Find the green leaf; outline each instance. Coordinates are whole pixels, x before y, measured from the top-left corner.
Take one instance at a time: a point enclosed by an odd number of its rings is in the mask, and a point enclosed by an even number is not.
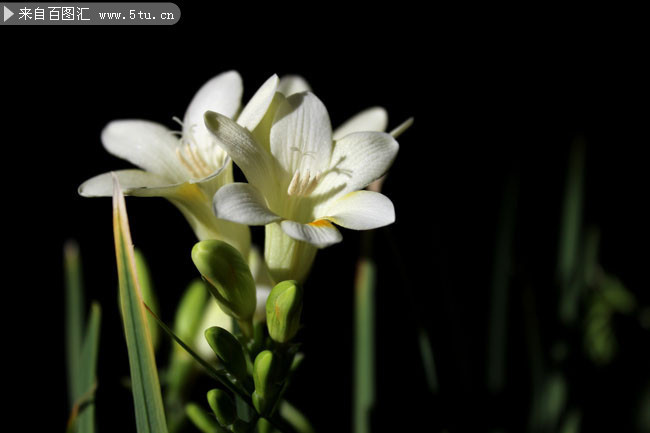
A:
[[[579,296],[581,287],[577,279],[580,254],[580,242],[582,235],[582,216],[584,175],[585,145],[582,139],[577,139],[573,144],[570,152],[560,230],[557,272],[562,292],[559,314],[564,323],[572,323],[576,320]]]
[[[141,251],[137,249],[134,249],[137,274],[143,301],[157,314],[159,313],[158,303],[153,286],[148,266],[144,257]],[[147,315],[148,327],[151,334],[152,343],[154,350],[158,347],[159,335],[159,330],[153,318],[148,316]]]
[[[64,247],[65,293],[65,316],[67,369],[69,404],[71,409],[84,392],[80,383],[79,370],[79,366],[81,354],[84,324],[83,311],[83,293],[80,258],[77,244],[73,241],[68,241]]]
[[[151,337],[148,327],[147,320],[137,276],[134,253],[123,194],[116,177],[114,175],[113,212],[113,222],[115,245],[119,282],[119,296],[130,367],[132,388],[135,409],[137,433],[167,433],[167,428],[158,375]]]
[[[77,431],[81,433],[93,433],[95,430],[95,416],[94,393],[96,386],[96,374],[100,332],[101,314],[101,309],[98,303],[92,302],[89,318],[82,348],[80,362],[80,369],[78,373],[80,384],[88,397],[86,402],[80,402],[81,409],[80,410],[77,423]]]

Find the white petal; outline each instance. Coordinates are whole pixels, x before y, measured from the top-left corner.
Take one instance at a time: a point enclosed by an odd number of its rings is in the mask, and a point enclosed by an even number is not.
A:
[[[347,135],[355,132],[372,131],[384,132],[387,126],[388,120],[388,116],[386,110],[381,107],[372,107],[361,112],[349,119],[335,130],[333,136],[335,140],[337,140]]]
[[[397,141],[388,134],[379,132],[357,132],[344,137],[335,143],[330,168],[316,189],[315,194],[335,193],[341,195],[364,188],[373,181],[379,178],[386,173],[395,158],[399,148]]]
[[[306,242],[319,248],[323,248],[332,245],[341,241],[342,237],[341,233],[327,220],[317,220],[307,224],[303,224],[289,220],[285,220],[281,222],[281,229],[289,236],[294,239]]]
[[[395,221],[395,216],[394,207],[390,199],[382,194],[375,192],[362,190],[349,193],[337,199],[331,204],[327,210],[327,216],[323,217],[343,227],[358,230],[365,230],[372,229],[388,225]]]
[[[279,81],[277,75],[273,75],[261,86],[244,108],[237,119],[237,123],[251,131],[253,131],[262,119],[267,111],[272,101],[277,89]]]
[[[232,183],[222,186],[216,193],[213,200],[213,210],[217,218],[248,225],[265,225],[281,219],[280,217],[269,210],[261,193],[252,185],[245,183]]]
[[[242,79],[236,71],[229,71],[216,76],[203,85],[195,95],[186,111],[183,122],[183,133],[187,141],[194,143],[207,155],[213,155],[210,159],[219,160],[219,153],[221,149],[214,150],[215,140],[205,126],[203,116],[206,111],[214,111],[230,118],[236,117],[240,107],[243,90]]]
[[[117,120],[109,123],[102,132],[101,137],[102,143],[109,153],[124,159],[145,170],[159,175],[173,182],[178,182],[187,179],[186,172],[176,154],[179,141],[169,129],[157,123],[143,120]]]
[[[274,165],[271,156],[252,136],[250,132],[232,120],[218,113],[209,111],[205,115],[205,121],[206,125],[216,138],[219,144],[228,154],[244,173],[248,181],[263,192],[272,186],[268,179],[273,179]]]
[[[327,168],[332,150],[332,135],[330,119],[326,109],[322,102],[313,93],[299,93],[288,97],[277,110],[271,132],[270,140],[271,152],[288,175],[292,176],[298,170],[305,173],[307,169],[313,174],[318,173]]]
[[[78,193],[85,197],[109,197],[113,195],[113,183],[112,174],[116,175],[121,186],[127,196],[130,189],[154,188],[171,186],[168,181],[154,174],[140,170],[132,169],[105,173],[94,177],[84,182],[78,189]]]
[[[282,93],[286,96],[289,96],[296,93],[311,91],[310,87],[306,80],[302,77],[298,75],[286,75],[281,78],[278,88],[278,91]]]
[[[240,75],[235,71],[228,71],[215,76],[203,85],[194,96],[186,111],[183,122],[186,128],[192,125],[204,126],[203,116],[206,111],[214,111],[226,116],[232,118],[237,114],[241,101],[243,90],[243,84]]]

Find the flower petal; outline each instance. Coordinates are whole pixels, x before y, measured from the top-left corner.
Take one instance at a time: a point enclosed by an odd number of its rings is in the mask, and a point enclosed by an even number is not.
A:
[[[397,154],[399,147],[397,141],[388,134],[379,132],[358,132],[347,135],[335,143],[330,167],[316,189],[314,194],[326,194],[337,190],[337,195],[341,195],[364,188],[373,181],[379,178],[386,173]]]
[[[279,85],[277,90],[287,96],[297,93],[311,91],[310,87],[306,80],[302,77],[298,75],[284,75],[280,80]]]
[[[307,224],[303,224],[289,220],[285,220],[281,222],[281,228],[287,235],[294,239],[306,242],[319,248],[323,248],[342,241],[342,235],[328,220],[320,219]]]
[[[381,107],[372,107],[357,114],[348,120],[336,129],[333,135],[335,141],[347,135],[355,132],[372,131],[384,132],[387,126],[388,120],[388,116],[386,110]]]
[[[87,180],[78,188],[78,192],[81,196],[88,197],[109,197],[113,195],[113,183],[112,174],[116,175],[121,186],[127,195],[129,195],[129,191],[133,189],[139,190],[147,188],[158,188],[171,186],[167,180],[151,173],[135,169],[128,169],[101,174]]]
[[[279,81],[278,76],[274,74],[260,87],[244,108],[237,119],[237,123],[251,131],[253,131],[260,122],[269,108],[277,89]]]
[[[233,118],[237,113],[240,106],[243,89],[242,79],[237,71],[228,71],[215,76],[203,85],[194,96],[187,109],[183,121],[185,129],[195,125],[202,128],[204,124],[203,119],[204,113],[209,110],[217,112],[228,117]]]
[[[271,152],[290,177],[298,170],[305,173],[308,169],[313,175],[326,169],[329,163],[332,150],[332,133],[330,119],[324,104],[313,94],[308,92],[295,94],[283,101],[276,113],[273,125],[271,129],[270,142]]]
[[[185,141],[193,143],[203,152],[208,155],[212,154],[217,165],[222,153],[220,147],[215,149],[216,141],[214,137],[206,128],[203,118],[205,111],[212,110],[230,118],[236,117],[240,107],[243,90],[242,79],[236,71],[229,71],[216,76],[203,85],[195,95],[186,111],[183,122],[183,134]]]
[[[187,174],[176,154],[179,141],[169,129],[157,123],[144,120],[119,120],[110,122],[101,133],[101,139],[104,146],[109,153],[124,159],[145,170],[159,175],[173,182],[179,182],[187,178]]]
[[[394,207],[390,199],[382,194],[375,192],[362,190],[349,193],[332,202],[327,210],[327,216],[322,217],[343,227],[356,230],[367,230],[385,226],[395,222],[395,216]]]
[[[205,123],[209,130],[213,133],[220,145],[228,154],[243,172],[249,182],[264,192],[266,188],[270,185],[269,179],[273,179],[274,165],[270,154],[254,139],[249,131],[227,117],[215,112],[209,111],[205,115]]]
[[[217,218],[248,225],[265,225],[282,219],[277,215],[269,210],[261,193],[252,185],[245,183],[232,183],[223,186],[215,193],[213,201],[213,210]]]

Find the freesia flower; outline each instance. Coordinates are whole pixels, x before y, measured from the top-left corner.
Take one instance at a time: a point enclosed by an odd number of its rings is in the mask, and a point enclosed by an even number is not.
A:
[[[185,114],[180,134],[156,123],[144,120],[119,120],[109,123],[102,132],[101,139],[106,150],[114,155],[127,160],[140,168],[115,171],[126,195],[146,197],[164,197],[174,204],[184,215],[200,240],[219,239],[230,243],[246,255],[250,246],[250,231],[246,226],[215,218],[211,208],[212,199],[216,191],[224,185],[233,182],[232,164],[228,156],[205,127],[203,116],[207,110],[213,110],[228,118],[236,119],[240,126],[252,131],[262,119],[274,96],[264,92],[269,86],[274,89],[278,83],[278,76],[272,76],[239,114],[240,102],[243,90],[241,76],[235,70],[220,74],[209,81],[196,93]],[[87,180],[79,188],[79,192],[83,197],[112,196],[111,173],[106,173]]]
[[[249,183],[232,183],[218,190],[214,198],[214,213],[219,218],[242,224],[255,225],[266,225],[265,258],[274,281],[289,279],[304,280],[310,268],[318,248],[323,248],[341,241],[342,235],[333,223],[346,228],[360,230],[372,229],[390,224],[395,218],[393,204],[387,197],[377,192],[363,190],[366,186],[386,173],[398,151],[398,143],[390,134],[374,131],[358,131],[358,123],[367,124],[370,117],[385,123],[383,110],[374,109],[347,123],[333,134],[327,109],[313,93],[303,92],[286,97],[277,91],[265,118],[270,125],[265,131],[259,128],[251,133],[224,115],[212,111],[205,114],[206,125],[229,155],[245,174]]]

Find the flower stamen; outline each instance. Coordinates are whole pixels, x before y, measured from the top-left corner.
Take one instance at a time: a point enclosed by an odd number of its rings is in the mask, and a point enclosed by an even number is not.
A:
[[[293,196],[304,196],[308,195],[313,192],[317,185],[321,177],[320,173],[315,174],[317,175],[312,176],[309,169],[308,169],[303,173],[297,170],[294,174],[287,190],[287,194]]]

